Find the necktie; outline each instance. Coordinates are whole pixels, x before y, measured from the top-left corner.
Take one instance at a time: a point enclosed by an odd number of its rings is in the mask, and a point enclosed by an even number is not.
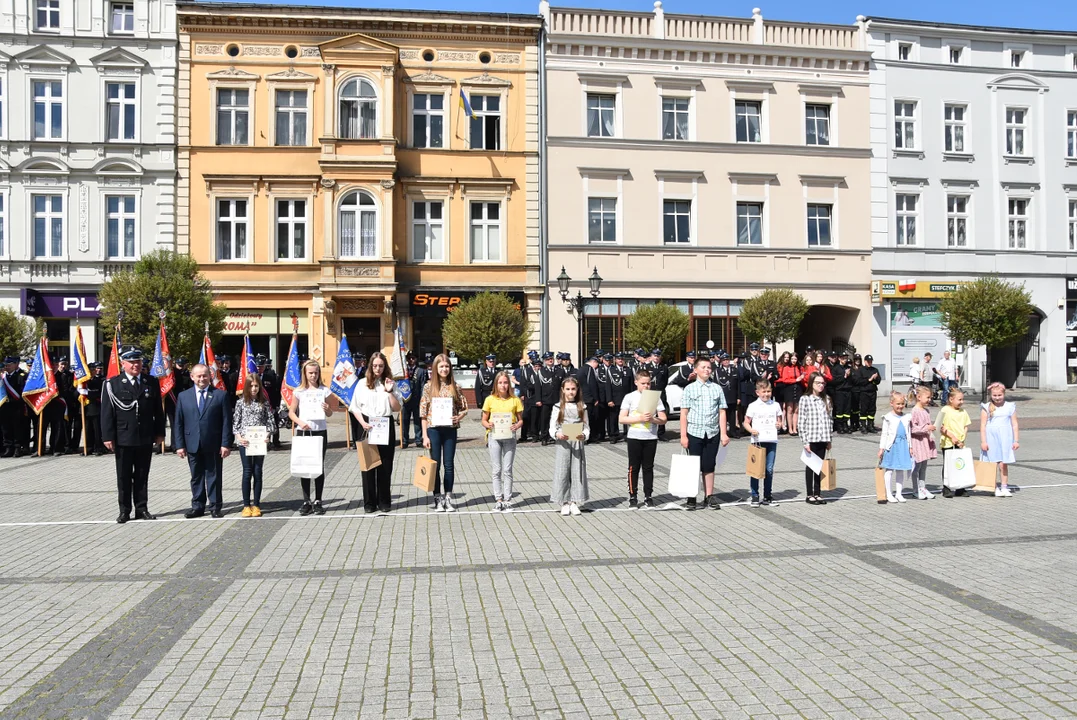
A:
[[[198,400],[198,408],[200,412],[202,411],[205,398],[205,391],[200,389]]]

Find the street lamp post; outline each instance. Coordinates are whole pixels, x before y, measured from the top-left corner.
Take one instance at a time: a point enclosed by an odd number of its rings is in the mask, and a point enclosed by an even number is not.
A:
[[[576,297],[569,297],[571,279],[562,265],[560,274],[556,279],[562,301],[566,304],[568,312],[577,320],[578,350],[578,356],[577,361],[582,367],[584,350],[582,333],[580,325],[585,315],[585,308],[588,301],[592,298],[597,299],[600,294],[602,279],[595,266],[592,273],[588,279],[589,285],[590,298],[584,297],[578,289]]]

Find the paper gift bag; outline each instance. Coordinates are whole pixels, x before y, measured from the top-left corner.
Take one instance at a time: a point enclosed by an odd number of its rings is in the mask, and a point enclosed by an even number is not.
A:
[[[996,477],[998,469],[997,463],[990,462],[981,460],[974,463],[975,469],[975,489],[985,491],[994,492],[996,488]]]
[[[357,453],[361,471],[367,471],[372,470],[378,467],[382,464],[381,456],[377,447],[370,444],[365,439],[357,443]]]
[[[437,462],[424,455],[416,458],[415,468],[413,475],[413,485],[424,492],[429,493],[434,491],[435,483],[435,475],[437,468]]]
[[[292,476],[299,477],[315,478],[323,474],[322,452],[323,438],[319,436],[309,436],[297,435],[292,438],[290,462],[290,471]]]
[[[961,449],[949,449],[944,452],[944,469],[943,482],[944,486],[952,490],[960,490],[973,487],[977,484],[971,448],[965,448]]]
[[[765,478],[766,453],[765,449],[756,444],[750,444],[748,450],[746,469],[746,473],[750,478],[761,479]]]
[[[686,454],[680,454],[671,456],[668,491],[673,497],[688,498],[694,498],[699,494],[700,474],[700,457]]]
[[[886,503],[888,496],[888,490],[885,476],[886,472],[883,468],[877,467],[875,470],[875,479],[876,497],[878,503]]]
[[[821,491],[834,490],[837,488],[837,475],[836,460],[832,458],[828,457],[824,459],[821,475],[820,488]]]

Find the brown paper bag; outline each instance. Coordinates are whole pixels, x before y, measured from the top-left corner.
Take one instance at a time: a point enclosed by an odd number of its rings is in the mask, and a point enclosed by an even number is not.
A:
[[[434,491],[435,483],[435,474],[437,467],[437,462],[426,456],[418,456],[416,460],[413,478],[413,485],[424,492],[430,493]]]
[[[824,459],[822,468],[820,486],[820,491],[833,490],[837,489],[837,473],[836,460],[828,457]]]
[[[766,454],[766,450],[757,444],[750,444],[748,450],[746,469],[746,473],[750,478],[761,479],[765,478]]]
[[[382,462],[378,448],[369,444],[365,439],[356,443],[358,459],[361,471],[367,471],[372,470],[380,466]]]
[[[976,490],[994,492],[996,488],[996,477],[998,469],[997,463],[976,460],[974,463],[976,482],[974,489]]]
[[[883,504],[887,502],[888,490],[885,475],[886,471],[880,467],[875,468],[875,482],[877,502]]]

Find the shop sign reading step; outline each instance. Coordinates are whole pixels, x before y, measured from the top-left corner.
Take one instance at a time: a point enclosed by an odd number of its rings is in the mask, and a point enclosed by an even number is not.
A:
[[[466,300],[470,299],[476,295],[478,291],[412,291],[410,295],[411,315],[415,317],[445,317],[456,307]],[[520,292],[502,292],[509,297],[516,305],[517,309],[522,309],[525,301],[525,295]]]

